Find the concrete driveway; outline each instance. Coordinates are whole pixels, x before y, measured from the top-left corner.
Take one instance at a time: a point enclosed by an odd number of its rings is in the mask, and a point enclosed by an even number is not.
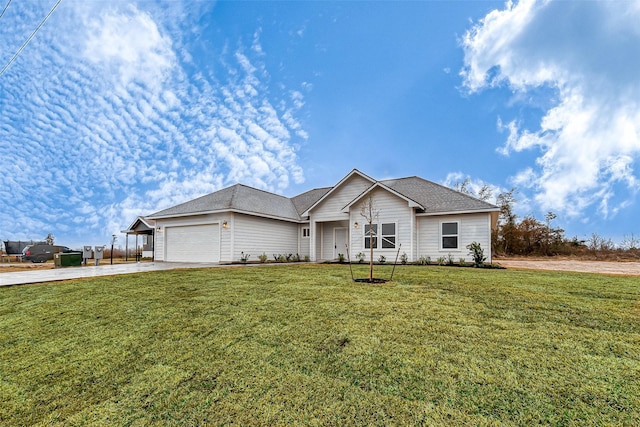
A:
[[[143,272],[167,270],[186,268],[200,268],[219,267],[219,264],[207,263],[182,263],[160,262],[143,262],[141,263],[134,263],[107,265],[75,267],[71,267],[54,269],[36,269],[28,271],[13,271],[0,274],[0,286],[18,285],[36,283],[95,277]]]

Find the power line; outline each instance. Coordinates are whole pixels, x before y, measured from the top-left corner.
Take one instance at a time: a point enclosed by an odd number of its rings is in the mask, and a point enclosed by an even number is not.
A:
[[[0,11],[0,18],[2,18],[2,17],[9,6],[12,0],[8,0],[7,4],[5,6],[2,11],[1,13]]]
[[[0,71],[0,78],[27,45],[56,9],[62,0],[58,0],[50,11],[31,34],[5,66]],[[6,6],[5,9],[6,11]]]

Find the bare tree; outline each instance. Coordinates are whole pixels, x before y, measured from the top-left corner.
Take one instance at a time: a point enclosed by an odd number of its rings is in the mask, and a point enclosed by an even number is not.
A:
[[[498,218],[498,231],[496,237],[496,249],[500,248],[503,253],[509,253],[516,240],[517,223],[516,222],[517,216],[514,211],[514,206],[517,201],[515,197],[516,188],[512,188],[510,191],[501,193],[497,196],[496,203],[500,210]]]
[[[374,199],[370,194],[361,206],[360,215],[368,222],[365,225],[365,249],[368,242],[370,253],[370,260],[369,282],[373,282],[373,249],[377,243],[377,236],[378,232],[377,227],[377,223],[373,224],[379,217],[379,211],[376,207]]]
[[[466,177],[463,181],[458,181],[454,184],[454,188],[455,190],[468,195],[474,196],[473,192],[471,188],[471,182],[470,178]]]
[[[624,235],[623,239],[621,243],[621,247],[625,250],[634,250],[640,248],[640,238],[639,238],[633,234],[632,232],[630,236]]]
[[[493,190],[488,184],[484,184],[480,189],[477,194],[477,198],[483,201],[489,201],[493,196]]]
[[[483,201],[488,201],[492,199],[493,195],[493,190],[491,186],[487,184],[483,184],[481,188],[476,191],[474,190],[473,185],[469,177],[468,177],[461,181],[454,182],[453,189],[464,194],[469,195]]]

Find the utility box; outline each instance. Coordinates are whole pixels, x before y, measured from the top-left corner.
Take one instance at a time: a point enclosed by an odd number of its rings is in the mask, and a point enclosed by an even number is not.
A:
[[[96,266],[99,265],[99,260],[104,258],[104,246],[95,246],[94,253],[95,264]]]
[[[54,254],[54,264],[55,268],[67,267],[72,266],[81,266],[82,260],[82,253],[78,252],[71,252],[65,253],[59,252]]]
[[[90,246],[83,246],[82,259],[83,257],[83,262],[86,266],[88,258],[89,259],[92,258],[92,247]]]

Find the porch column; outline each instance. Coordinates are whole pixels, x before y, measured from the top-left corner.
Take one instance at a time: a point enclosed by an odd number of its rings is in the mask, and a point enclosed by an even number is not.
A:
[[[310,224],[310,257],[311,261],[317,261],[316,258],[315,242],[316,240],[316,225],[315,221],[311,221]]]
[[[411,243],[409,259],[413,261],[416,261],[416,255],[414,254],[415,246],[414,240],[416,232],[416,219],[415,214],[416,208],[413,208],[412,211],[410,225],[410,245]]]

